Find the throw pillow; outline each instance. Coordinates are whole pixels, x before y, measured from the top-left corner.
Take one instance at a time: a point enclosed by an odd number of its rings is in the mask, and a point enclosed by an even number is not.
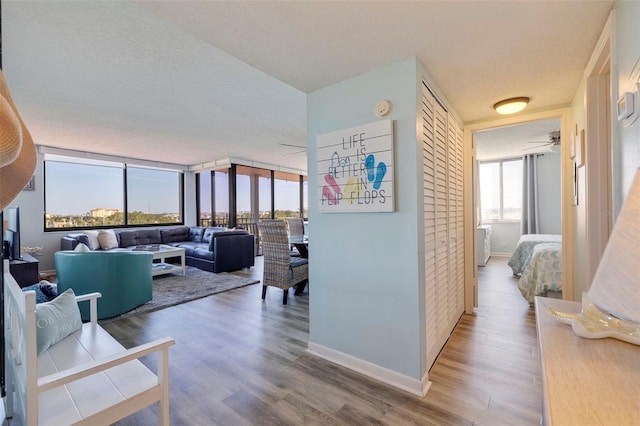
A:
[[[52,346],[82,327],[82,323],[78,306],[72,289],[68,289],[52,301],[36,305],[37,348],[37,355],[39,356]]]
[[[39,283],[40,287],[40,289],[48,299],[47,301],[50,301],[54,299],[58,296],[57,291],[57,285],[52,285],[49,281],[45,280],[41,280]]]
[[[118,243],[117,239],[113,230],[101,230],[98,234],[98,238],[101,249],[106,250],[113,249],[118,247]]]
[[[91,250],[88,246],[82,243],[77,243],[79,244],[75,247],[74,251],[79,252],[90,252]]]
[[[36,302],[37,304],[46,302],[50,301],[49,297],[42,291],[40,284],[34,284],[29,286],[21,288],[23,292],[30,291],[34,291],[36,294]]]
[[[88,231],[83,231],[88,237],[89,238],[89,242],[88,247],[92,250],[97,250],[101,248],[100,243],[98,237],[99,231],[97,230],[86,230]]]

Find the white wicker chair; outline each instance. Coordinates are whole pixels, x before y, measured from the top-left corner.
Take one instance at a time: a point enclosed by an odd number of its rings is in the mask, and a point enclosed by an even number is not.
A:
[[[272,286],[284,289],[283,304],[287,304],[288,293],[288,289],[298,284],[305,285],[308,279],[308,260],[301,257],[294,257],[290,255],[288,236],[285,221],[269,221],[259,222],[258,226],[261,236],[264,260],[263,284],[262,299],[266,298],[267,287]]]

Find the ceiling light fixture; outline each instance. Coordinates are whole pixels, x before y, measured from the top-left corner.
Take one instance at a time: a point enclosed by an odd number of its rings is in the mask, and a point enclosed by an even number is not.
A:
[[[493,105],[494,109],[500,114],[511,114],[516,113],[524,109],[527,105],[530,99],[527,97],[516,97],[503,100]]]

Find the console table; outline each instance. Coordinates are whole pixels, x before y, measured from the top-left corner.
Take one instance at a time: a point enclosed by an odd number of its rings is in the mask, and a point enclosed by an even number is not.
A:
[[[21,253],[21,259],[10,260],[10,272],[20,287],[30,286],[39,282],[39,274],[38,269],[39,265],[39,261],[29,254],[27,253]]]
[[[545,312],[542,303],[555,310],[576,313],[581,312],[581,303],[548,298],[536,297],[535,303],[537,328],[542,370],[544,414],[544,422],[545,426],[562,425],[627,425],[638,424],[640,417],[640,346],[609,338],[603,339],[587,339],[577,336],[570,326],[559,322]]]

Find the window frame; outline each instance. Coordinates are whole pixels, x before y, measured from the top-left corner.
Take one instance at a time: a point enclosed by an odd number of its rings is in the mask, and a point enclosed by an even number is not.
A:
[[[61,159],[47,159],[45,155],[43,162],[43,199],[44,203],[43,224],[43,228],[44,232],[65,232],[90,229],[112,229],[135,228],[184,225],[185,215],[184,201],[185,179],[184,170],[158,167],[151,167],[143,164],[129,163],[123,161],[113,160],[106,160],[107,162],[118,164],[122,171],[122,176],[123,194],[122,192],[123,219],[124,223],[120,225],[113,224],[107,225],[83,226],[55,227],[47,227],[47,163],[61,163],[78,164],[87,166],[104,167],[98,164],[93,164],[95,160],[90,158],[86,159],[64,154],[53,154]],[[179,221],[177,222],[134,224],[129,223],[128,199],[127,170],[128,166],[139,169],[147,169],[173,172],[177,173],[179,179],[178,186],[179,192],[178,197]]]
[[[507,162],[513,162],[518,161],[522,164],[523,160],[522,157],[508,157],[510,158],[497,159],[482,161],[478,161],[478,180],[479,184],[478,193],[478,204],[479,208],[478,212],[479,220],[479,224],[483,225],[486,224],[514,224],[521,223],[522,219],[522,204],[520,211],[520,219],[504,219],[504,185],[503,164]],[[480,178],[480,168],[486,164],[494,164],[499,163],[498,171],[499,169],[499,219],[489,219],[485,220],[483,216],[482,197],[482,182]]]

